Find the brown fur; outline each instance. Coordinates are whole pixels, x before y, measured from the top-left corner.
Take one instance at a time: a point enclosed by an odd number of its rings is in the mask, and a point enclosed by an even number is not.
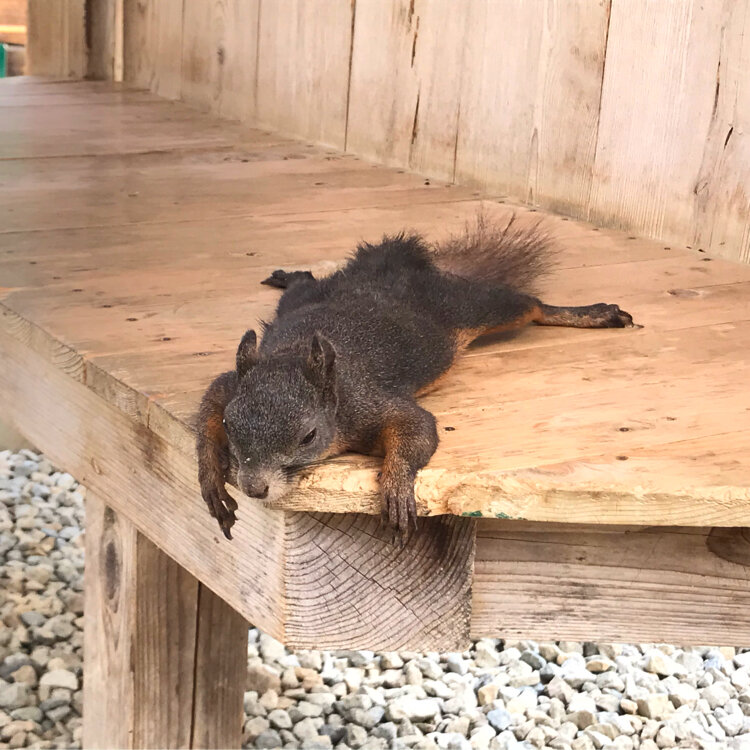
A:
[[[463,231],[433,245],[435,264],[442,270],[465,279],[493,285],[504,285],[530,293],[536,291],[537,282],[550,271],[554,258],[550,238],[540,222],[524,227],[518,226],[516,214],[512,215],[505,224],[492,223],[482,212],[473,221],[466,223]]]

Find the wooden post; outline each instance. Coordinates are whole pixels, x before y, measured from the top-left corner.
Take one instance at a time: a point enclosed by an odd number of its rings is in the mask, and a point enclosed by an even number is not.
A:
[[[154,545],[129,522],[97,498],[88,497],[86,513],[84,743],[89,748],[195,747],[208,748],[240,747],[242,727],[242,701],[246,668],[247,624],[243,618]]]

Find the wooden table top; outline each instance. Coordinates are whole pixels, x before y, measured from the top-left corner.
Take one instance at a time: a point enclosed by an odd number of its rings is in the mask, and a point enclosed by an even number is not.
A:
[[[0,307],[2,328],[187,456],[193,456],[192,419],[203,390],[215,375],[232,367],[236,345],[246,328],[271,315],[279,293],[258,283],[277,267],[331,270],[362,240],[375,240],[383,233],[412,227],[435,239],[461,227],[482,206],[491,216],[532,213],[463,188],[365,162],[354,157],[210,118],[183,105],[103,84],[8,79],[0,83]],[[473,345],[439,389],[421,402],[438,417],[441,444],[417,482],[421,512],[588,523],[719,526],[750,526],[750,389],[747,384],[750,344],[750,267],[554,216],[545,219],[561,250],[557,271],[546,281],[545,301],[552,304],[619,303],[644,328],[629,330],[581,330],[529,327],[514,337]],[[283,507],[300,510],[378,512],[377,460],[348,454],[308,473]]]

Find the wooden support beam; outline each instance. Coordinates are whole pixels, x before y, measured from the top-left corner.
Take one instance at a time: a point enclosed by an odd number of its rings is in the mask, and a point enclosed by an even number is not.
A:
[[[288,544],[286,561],[288,618],[286,624],[286,639],[289,644],[311,648],[341,648],[361,646],[377,650],[428,649],[451,651],[465,650],[469,641],[470,598],[474,547],[475,519],[449,516],[422,519],[420,529],[403,548],[390,543],[392,532],[382,526],[379,516],[359,514],[289,513],[286,535]]]
[[[192,747],[209,748],[239,747],[241,740],[243,696],[248,623],[136,530],[132,524],[95,497],[88,496],[86,511],[85,627],[84,744],[90,748]]]
[[[750,530],[737,528],[653,527],[529,523],[517,521],[480,520],[478,524],[471,636],[498,636],[546,639],[655,642],[728,645],[750,643]]]

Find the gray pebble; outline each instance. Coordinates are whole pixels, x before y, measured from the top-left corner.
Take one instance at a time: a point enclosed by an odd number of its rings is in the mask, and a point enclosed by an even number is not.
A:
[[[253,744],[255,748],[262,749],[269,749],[282,747],[282,741],[278,732],[274,730],[265,730],[255,737]]]

